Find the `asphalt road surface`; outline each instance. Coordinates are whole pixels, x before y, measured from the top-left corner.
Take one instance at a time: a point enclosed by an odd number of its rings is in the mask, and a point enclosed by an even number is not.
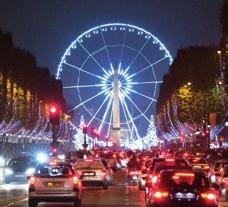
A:
[[[107,190],[103,190],[102,188],[87,188],[83,190],[82,207],[141,207],[145,207],[144,192],[138,190],[138,186],[128,186],[125,181],[125,172],[118,172],[115,174],[114,185]],[[23,184],[9,184],[5,185],[0,185],[0,207],[27,207],[27,185]],[[41,203],[38,207],[68,207],[72,206],[71,203]],[[228,202],[220,201],[220,207],[228,207]]]

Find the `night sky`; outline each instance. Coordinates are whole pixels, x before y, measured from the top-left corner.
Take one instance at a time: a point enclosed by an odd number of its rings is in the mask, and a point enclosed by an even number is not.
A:
[[[0,0],[0,28],[13,34],[15,45],[27,49],[33,53],[37,58],[39,65],[50,68],[51,72],[54,74],[60,59],[68,45],[72,41],[80,34],[91,27],[110,22],[122,22],[140,26],[149,31],[160,39],[171,53],[174,57],[178,48],[191,45],[216,45],[220,38],[220,30],[219,17],[222,4],[222,0],[63,0],[41,0],[37,1],[31,0]]]
[[[174,58],[178,49],[186,46],[207,45],[218,45],[220,38],[220,27],[219,18],[222,5],[222,0],[63,0],[41,0],[37,1],[27,0],[0,0],[0,28],[4,31],[12,32],[15,45],[28,50],[36,56],[39,65],[50,69],[51,73],[55,74],[61,57],[71,42],[88,29],[103,24],[115,22],[126,23],[138,26],[143,28],[150,32],[161,40]],[[141,97],[137,97],[134,93],[135,99],[135,103],[141,108],[146,108],[148,104]],[[100,100],[95,101],[96,105],[90,105],[89,109],[93,115],[100,104],[101,105],[103,96]],[[73,94],[68,94],[66,98],[69,105],[74,106],[79,99],[75,96],[75,101],[71,98]],[[88,96],[87,99],[93,95],[99,92],[94,90],[82,92]],[[143,126],[144,133],[149,123],[143,124],[139,117],[137,126]],[[136,89],[142,93],[153,93],[143,87]],[[154,112],[154,108],[148,110],[146,114],[148,118]],[[147,74],[140,78],[132,81],[146,81]],[[84,77],[84,83],[92,83],[94,80]],[[160,80],[166,71],[157,71]],[[72,74],[65,74],[68,79],[76,80]],[[131,114],[136,117],[137,109],[132,109]],[[77,110],[77,115],[84,114],[81,110]],[[71,63],[78,58],[82,60],[78,54],[76,59],[72,59]],[[128,109],[134,108],[131,102]],[[98,119],[96,125],[99,125],[100,121]],[[83,83],[83,77],[79,80]],[[77,123],[80,116],[77,116]],[[105,107],[102,113],[104,114]],[[72,91],[69,93],[76,93]],[[96,73],[100,71],[96,70]]]

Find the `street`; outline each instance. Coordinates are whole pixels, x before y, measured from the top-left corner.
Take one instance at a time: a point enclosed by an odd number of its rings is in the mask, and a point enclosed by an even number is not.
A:
[[[120,171],[115,174],[114,185],[110,187],[107,191],[100,188],[87,188],[83,190],[82,207],[128,207],[126,206],[133,207],[145,207],[146,205],[144,199],[144,191],[139,191],[137,186],[128,186],[125,182],[125,173],[122,171]],[[5,185],[0,185],[0,207],[8,207],[12,206],[19,207],[27,207],[27,184],[9,184]],[[49,206],[56,207],[60,207],[65,206],[63,207],[73,206],[69,203],[41,203],[38,207],[44,207]],[[224,207],[228,206],[228,202],[221,201],[219,206]]]

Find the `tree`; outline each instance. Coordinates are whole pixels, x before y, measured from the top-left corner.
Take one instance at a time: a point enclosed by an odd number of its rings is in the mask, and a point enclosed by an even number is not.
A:
[[[150,123],[148,128],[147,131],[146,137],[143,140],[144,142],[148,147],[153,146],[158,146],[158,138],[157,136],[155,122],[153,114],[150,119]]]

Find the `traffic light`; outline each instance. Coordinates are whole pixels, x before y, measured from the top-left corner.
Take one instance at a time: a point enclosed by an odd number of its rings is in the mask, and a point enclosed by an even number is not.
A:
[[[49,119],[52,125],[58,125],[60,120],[60,107],[56,104],[51,104],[49,110]]]
[[[52,147],[51,150],[52,156],[57,156],[58,152],[58,148],[56,147]]]
[[[91,127],[91,133],[92,137],[96,137],[97,135],[97,129],[93,127]]]

